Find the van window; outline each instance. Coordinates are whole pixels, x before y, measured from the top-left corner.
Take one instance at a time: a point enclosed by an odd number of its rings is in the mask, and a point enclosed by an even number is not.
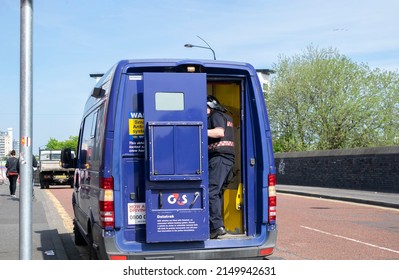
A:
[[[184,109],[184,93],[180,92],[157,92],[155,95],[155,109],[158,111],[183,111]]]
[[[96,127],[98,111],[96,111],[95,113],[94,111],[92,124],[90,136],[92,138],[94,138],[96,134]]]
[[[103,133],[102,134],[103,120],[103,106],[102,106],[90,114],[85,118],[84,123],[82,135],[81,146],[81,154],[85,154],[85,161],[91,169],[93,168],[97,169],[99,165],[99,161],[102,154],[101,146]]]

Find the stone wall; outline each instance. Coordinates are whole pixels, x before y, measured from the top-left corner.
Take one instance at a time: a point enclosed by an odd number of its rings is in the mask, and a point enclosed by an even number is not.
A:
[[[392,146],[390,147],[383,147],[359,149],[351,149],[320,151],[280,153],[275,153],[275,161],[277,172],[277,184],[311,186],[337,188],[383,192],[399,193],[399,146]]]

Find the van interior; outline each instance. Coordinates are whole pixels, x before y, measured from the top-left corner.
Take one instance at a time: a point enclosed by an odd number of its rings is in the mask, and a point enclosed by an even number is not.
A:
[[[233,177],[224,188],[223,214],[225,226],[228,233],[229,234],[223,238],[230,238],[234,235],[240,235],[245,234],[243,214],[244,208],[244,193],[241,172],[241,120],[240,116],[241,106],[241,100],[240,96],[241,90],[241,81],[208,81],[207,86],[207,95],[215,96],[223,106],[227,109],[227,113],[233,118],[234,125],[235,145],[235,165],[233,171]]]

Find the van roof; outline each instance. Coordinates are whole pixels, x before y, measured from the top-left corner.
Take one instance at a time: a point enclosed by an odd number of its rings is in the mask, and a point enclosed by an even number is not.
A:
[[[167,59],[163,58],[158,59],[152,58],[154,59],[128,59],[119,61],[117,64],[121,65],[132,64],[139,67],[142,65],[151,66],[157,66],[166,65],[175,66],[189,64],[197,64],[209,67],[216,65],[220,67],[231,68],[249,67],[253,66],[248,63],[236,61],[213,60],[205,59],[182,59],[174,58],[176,59],[171,58]]]

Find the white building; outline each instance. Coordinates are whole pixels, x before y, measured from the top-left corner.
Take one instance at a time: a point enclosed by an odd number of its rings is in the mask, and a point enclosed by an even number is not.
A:
[[[0,157],[1,159],[9,155],[10,151],[14,149],[13,144],[13,130],[12,128],[8,128],[7,131],[0,131]]]

